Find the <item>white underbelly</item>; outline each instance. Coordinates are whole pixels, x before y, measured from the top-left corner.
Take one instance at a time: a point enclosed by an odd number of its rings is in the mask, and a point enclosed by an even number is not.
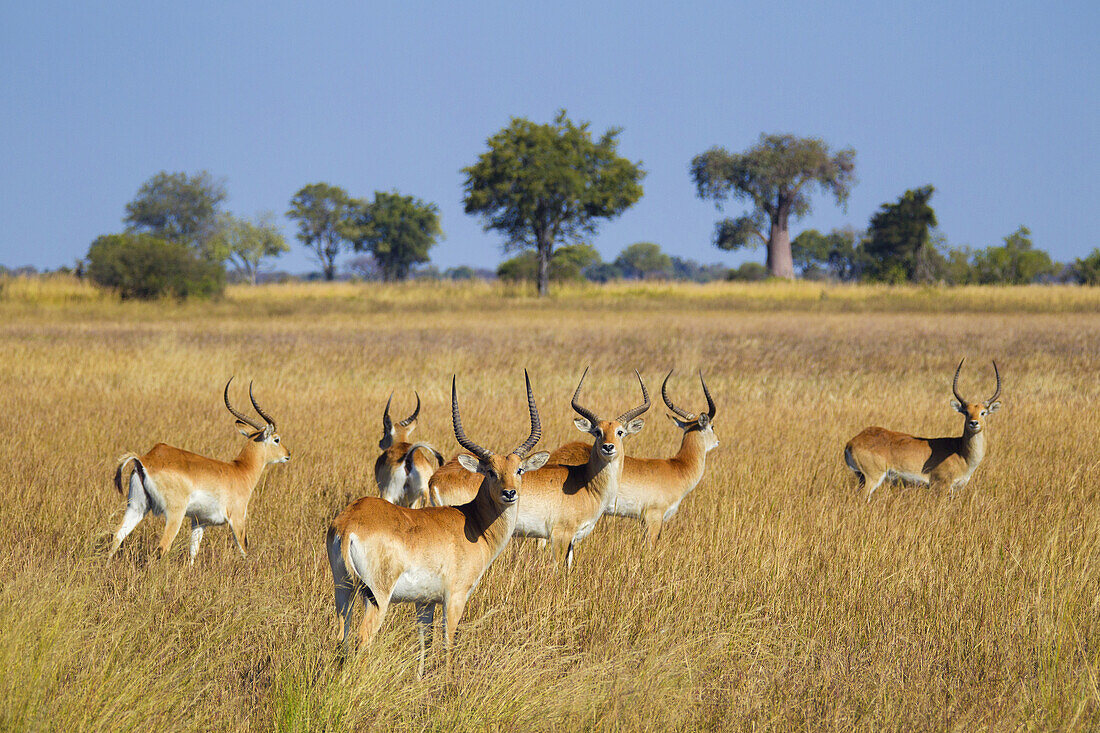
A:
[[[227,523],[227,517],[224,506],[214,495],[200,490],[191,494],[185,512],[186,516],[197,520],[201,525],[219,525]]]
[[[580,541],[592,532],[598,520],[598,515],[597,517],[583,522],[578,528],[574,536],[574,542]]]
[[[639,498],[619,493],[611,503],[606,513],[616,516],[629,517],[637,518],[642,516],[643,510],[643,503]]]
[[[921,484],[925,484],[929,483],[928,477],[921,474],[899,471],[892,469],[888,470],[888,476],[893,479],[902,479],[900,480]]]
[[[533,514],[525,513],[521,504],[517,513],[517,519],[513,535],[520,537],[528,537],[548,539],[550,536],[550,528],[547,521],[544,517]]]
[[[443,598],[443,579],[438,575],[420,568],[409,568],[397,579],[391,598],[391,602],[441,602]]]

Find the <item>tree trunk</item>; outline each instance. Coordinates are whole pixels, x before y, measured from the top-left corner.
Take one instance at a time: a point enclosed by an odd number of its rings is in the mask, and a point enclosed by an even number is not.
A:
[[[786,212],[782,211],[772,218],[767,247],[767,265],[770,276],[780,278],[791,279],[795,278],[788,225],[788,216]]]
[[[329,261],[324,264],[323,272],[324,270],[324,277],[326,281],[333,281],[335,277],[335,264],[333,261]]]
[[[549,293],[549,271],[550,259],[552,252],[552,242],[547,234],[539,234],[538,239],[537,259],[538,267],[537,283],[538,287],[538,297],[546,297]]]

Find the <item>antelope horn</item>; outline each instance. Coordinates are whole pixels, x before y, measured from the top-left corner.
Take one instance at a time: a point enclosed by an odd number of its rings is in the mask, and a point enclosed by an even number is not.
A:
[[[586,366],[574,395],[571,401],[572,408],[579,414],[586,419],[594,426],[600,421],[596,414],[580,405],[577,401],[580,392],[589,367]]]
[[[387,401],[383,416],[383,422],[384,432],[388,433],[393,428],[393,423],[389,413],[391,401],[392,402],[393,393],[392,391]]]
[[[635,372],[640,384],[643,396],[643,403],[640,405],[622,414],[616,418],[616,421],[624,425],[648,410],[651,404],[648,392],[639,372],[636,369]]]
[[[985,403],[987,407],[997,400],[1001,393],[1001,380],[995,360],[992,361],[995,372],[997,384],[996,390],[993,396],[988,399]]]
[[[965,360],[965,356],[959,363],[955,373],[952,387],[954,396],[959,403],[963,405],[968,404],[966,400],[962,397],[958,391],[957,386],[962,365]]]
[[[529,376],[525,368],[525,378],[529,411],[531,422],[531,433],[525,442],[513,451],[513,453],[523,459],[527,454],[537,443],[541,437],[541,426],[537,408],[532,391]]]
[[[711,420],[716,416],[716,406],[709,391],[701,370],[700,368],[699,374],[701,383],[708,405],[708,415]]]
[[[254,421],[237,410],[231,405],[228,395],[229,387],[234,377],[231,377],[229,381],[227,382],[224,393],[224,403],[230,413],[238,420],[248,425],[257,430],[261,430],[264,428],[254,422]]]
[[[667,395],[667,383],[674,370],[670,370],[662,385],[661,392],[662,398],[669,410],[681,418],[687,421],[695,419],[695,415],[687,412],[675,406]]]
[[[453,374],[452,381],[452,421],[456,439],[463,448],[484,461],[493,455],[492,452],[479,446],[467,437],[463,428],[460,417],[456,391],[456,378]]]
[[[250,380],[249,389],[249,396],[253,406],[256,411],[270,426],[273,432],[277,432],[276,423],[259,405],[254,398],[253,393],[252,383]]]
[[[399,423],[400,426],[404,427],[408,425],[412,422],[417,419],[421,405],[418,393],[414,391],[416,398],[416,407],[411,415]]]

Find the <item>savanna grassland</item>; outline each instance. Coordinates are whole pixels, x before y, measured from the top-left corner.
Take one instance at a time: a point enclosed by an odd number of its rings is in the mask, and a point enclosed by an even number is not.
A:
[[[1100,726],[1100,314],[1100,291],[1080,288],[898,289],[812,285],[612,286],[567,289],[540,303],[522,289],[488,285],[295,285],[231,289],[223,300],[207,303],[119,303],[75,283],[8,280],[0,294],[0,728],[42,730],[475,730],[940,730],[1095,729]],[[670,456],[681,440],[657,396],[663,374],[673,366],[672,399],[695,412],[705,405],[694,371],[703,367],[717,404],[718,447],[697,490],[684,501],[655,551],[646,551],[639,523],[606,518],[581,545],[569,577],[532,543],[512,543],[489,570],[466,609],[449,673],[436,655],[423,682],[415,679],[417,640],[411,607],[393,608],[374,646],[342,669],[336,665],[332,584],[322,544],[326,523],[352,499],[370,493],[385,397],[396,388],[394,413],[411,412],[414,388],[424,399],[420,435],[451,456],[457,449],[449,424],[449,379],[455,373],[469,437],[494,450],[509,450],[527,434],[522,368],[529,368],[544,425],[543,449],[580,438],[568,401],[585,364],[591,364],[584,401],[600,414],[617,415],[640,399],[631,370],[638,367],[656,399],[643,431],[626,442],[633,456]],[[239,408],[249,379],[292,453],[291,463],[268,468],[251,502],[248,560],[240,560],[225,528],[209,529],[194,568],[188,566],[185,530],[164,562],[151,559],[164,520],[148,516],[109,566],[102,555],[125,505],[111,484],[116,455],[161,441],[229,460],[242,446],[220,394],[232,374]],[[968,487],[952,500],[916,486],[884,485],[868,504],[841,459],[844,441],[869,424],[925,435],[959,433],[963,420],[949,406],[954,366],[965,354],[961,391],[982,400],[994,391],[991,357],[1002,367],[1004,408],[989,420],[989,453]]]

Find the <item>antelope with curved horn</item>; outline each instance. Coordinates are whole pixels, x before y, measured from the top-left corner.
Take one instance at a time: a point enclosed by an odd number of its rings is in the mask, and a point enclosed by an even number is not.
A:
[[[593,444],[578,443],[588,455],[574,465],[550,463],[527,476],[515,531],[517,536],[548,539],[555,556],[571,568],[576,544],[590,533],[615,496],[623,470],[623,438],[641,431],[645,420],[639,416],[651,407],[648,392],[637,371],[644,403],[623,413],[613,420],[603,420],[577,401],[587,372],[587,367],[570,403],[579,416],[574,422],[578,429],[593,436]],[[470,494],[469,482],[457,480],[453,463],[462,460],[460,456],[436,472],[429,483],[433,501],[438,504],[458,503]]]
[[[985,426],[986,417],[1000,408],[1001,378],[995,361],[996,390],[991,397],[983,402],[972,403],[963,398],[958,389],[958,380],[964,360],[960,360],[955,373],[952,388],[955,399],[951,403],[955,410],[964,415],[963,434],[959,437],[921,438],[876,427],[869,427],[850,440],[844,448],[845,463],[858,475],[860,489],[869,487],[867,497],[869,502],[875,490],[888,476],[927,484],[934,489],[947,489],[951,495],[966,484],[983,459],[986,451]]]
[[[661,386],[662,398],[671,413],[669,417],[683,432],[680,449],[676,455],[666,459],[648,459],[626,456],[616,497],[606,512],[611,515],[642,519],[651,546],[656,544],[661,534],[663,523],[669,521],[676,513],[681,502],[699,483],[704,473],[707,453],[720,443],[714,431],[713,420],[716,414],[716,407],[701,371],[699,375],[708,410],[699,414],[689,413],[673,404],[667,393],[667,385],[672,373],[671,369]],[[569,458],[576,458],[576,451],[562,447],[562,462],[569,462]],[[551,462],[559,461],[559,454],[556,450],[551,456]]]
[[[326,547],[334,581],[338,639],[346,647],[351,627],[351,613],[356,592],[362,598],[365,610],[358,634],[361,645],[368,643],[381,625],[391,603],[414,602],[419,624],[420,652],[418,675],[423,673],[426,644],[436,604],[443,603],[445,641],[448,657],[456,628],[467,601],[483,575],[510,540],[517,520],[517,499],[525,489],[523,475],[542,466],[550,455],[544,451],[527,456],[541,437],[541,424],[526,369],[525,376],[531,428],[528,438],[508,455],[497,455],[468,439],[461,423],[454,378],[452,382],[452,422],[457,441],[469,454],[460,455],[457,462],[480,480],[473,500],[460,506],[430,507],[415,510],[394,505],[377,498],[364,497],[351,504],[332,521],[326,535]]]
[[[114,480],[117,490],[122,493],[125,468],[132,462],[127,506],[121,526],[116,532],[108,554],[109,561],[128,535],[149,512],[165,516],[166,524],[157,552],[161,557],[167,553],[185,517],[191,518],[190,560],[193,564],[206,526],[228,524],[235,543],[242,556],[246,556],[248,503],[265,465],[289,461],[290,453],[282,443],[275,422],[258,404],[249,385],[249,396],[255,410],[264,421],[263,426],[231,406],[228,394],[231,378],[223,391],[225,406],[236,419],[238,430],[248,439],[235,460],[228,462],[212,459],[161,443],[157,444],[144,456],[128,453],[120,457]]]
[[[427,443],[410,444],[411,435],[416,428],[421,405],[420,397],[416,391],[416,406],[412,414],[395,424],[389,414],[393,395],[392,391],[383,414],[383,436],[378,445],[382,451],[375,463],[375,475],[380,497],[391,503],[407,507],[427,505],[428,496],[427,483],[431,475],[444,461],[443,456]]]

